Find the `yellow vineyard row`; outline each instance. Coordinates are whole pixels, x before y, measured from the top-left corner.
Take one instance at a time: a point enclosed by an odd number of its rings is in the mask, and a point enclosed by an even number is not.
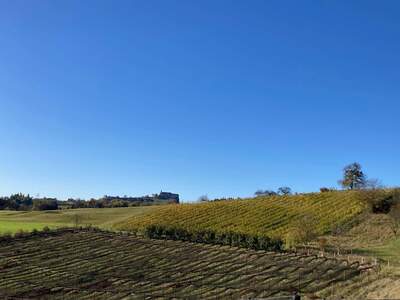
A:
[[[118,229],[140,231],[152,225],[186,229],[188,232],[210,230],[217,233],[226,232],[235,232],[260,236],[267,236],[281,238],[286,234],[292,223],[300,217],[309,216],[316,220],[317,231],[322,234],[350,220],[363,211],[366,207],[359,199],[356,192],[331,191],[333,192],[307,194],[290,196],[259,197],[248,199],[224,201],[216,201],[204,203],[163,206],[151,211],[147,214],[129,219],[117,225]]]

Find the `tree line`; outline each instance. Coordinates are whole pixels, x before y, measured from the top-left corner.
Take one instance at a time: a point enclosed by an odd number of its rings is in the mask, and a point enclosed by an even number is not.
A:
[[[86,200],[69,198],[68,200],[63,201],[56,198],[34,198],[29,195],[26,195],[21,193],[17,193],[7,197],[0,197],[0,210],[6,210],[27,211],[34,210],[38,211],[43,210],[71,209],[84,208],[110,208],[123,207],[140,206],[164,204],[176,203],[180,200],[172,199],[165,199],[156,194],[151,196],[135,197],[103,196],[103,198]]]
[[[348,165],[343,168],[343,174],[342,178],[337,183],[345,190],[370,190],[381,189],[384,187],[379,180],[374,178],[370,179],[367,177],[361,166],[357,161],[353,163]],[[299,194],[295,192],[290,187],[286,186],[281,186],[277,190],[267,189],[258,189],[253,195],[257,197],[282,196],[286,196],[295,194]],[[222,201],[227,200],[239,200],[242,198],[221,198],[211,199],[206,195],[201,195],[196,202]],[[327,192],[337,190],[335,187],[327,188],[329,187],[321,187],[319,192]]]
[[[32,198],[29,194],[25,195],[21,193],[17,193],[19,194],[14,194],[9,197],[0,197],[0,210],[19,210],[23,211],[28,210],[56,210],[59,208],[58,204],[58,200],[53,198],[44,198],[36,199]]]
[[[366,175],[362,169],[362,167],[359,163],[355,162],[348,165],[343,168],[343,177],[337,182],[343,189],[348,190],[376,189],[383,188],[383,186],[378,179],[368,179]],[[285,186],[281,187],[276,191],[268,189],[261,189],[257,190],[254,194],[256,196],[270,196],[285,195],[289,195],[293,194],[292,189],[289,187]],[[320,187],[320,192],[328,192],[337,189],[335,188]]]

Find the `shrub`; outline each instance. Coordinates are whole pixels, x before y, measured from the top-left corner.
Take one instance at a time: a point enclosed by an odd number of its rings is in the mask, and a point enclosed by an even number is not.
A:
[[[12,238],[12,234],[10,232],[7,232],[3,233],[0,237],[0,242],[5,241],[3,242],[7,242],[11,240]]]
[[[259,247],[258,238],[255,236],[247,236],[246,239],[246,244],[247,248],[254,249],[258,249]]]
[[[298,233],[297,234],[297,230],[293,228],[292,228],[286,233],[284,241],[285,243],[285,249],[289,250],[292,249],[296,248],[301,242],[301,240]]]
[[[213,243],[215,240],[215,236],[216,238],[215,232],[209,231],[205,231],[204,234],[204,242],[209,243]]]
[[[288,249],[293,248],[299,245],[307,244],[311,241],[317,237],[317,231],[316,229],[317,225],[317,221],[313,215],[307,214],[300,217],[293,222],[287,233],[285,237],[285,245]]]
[[[20,229],[21,230],[19,230],[13,235],[17,238],[21,238],[26,236],[28,236],[26,235],[30,233],[27,233],[24,231]]]
[[[376,214],[381,213],[386,214],[390,212],[392,206],[400,202],[400,190],[398,189],[387,190],[383,189],[377,189],[375,190],[368,190],[360,191],[358,195],[359,195],[360,199],[366,203],[370,208],[371,212]]]

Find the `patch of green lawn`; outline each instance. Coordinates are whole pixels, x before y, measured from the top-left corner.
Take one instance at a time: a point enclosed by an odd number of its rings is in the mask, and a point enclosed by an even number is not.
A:
[[[128,218],[144,214],[153,209],[157,209],[157,206],[146,206],[144,207],[110,208],[98,208],[76,209],[49,211],[0,211],[0,233],[14,233],[19,230],[30,231],[34,229],[42,230],[46,225],[51,228],[67,226],[74,226],[78,221],[78,225],[92,225],[101,227],[107,229],[112,229],[113,224],[120,222]]]
[[[358,249],[357,252],[361,254],[372,256],[379,258],[393,265],[400,266],[400,238],[396,238],[381,246],[373,247],[366,249]]]
[[[381,247],[379,247],[372,249],[376,254],[379,257],[394,264],[399,265],[400,265],[400,238],[398,238],[391,241],[387,244]]]
[[[26,223],[10,221],[0,220],[0,234],[9,233],[14,233],[20,230],[27,231],[31,231],[34,229],[41,230],[46,226],[53,228],[57,227],[57,224],[48,223],[32,222],[26,222]]]

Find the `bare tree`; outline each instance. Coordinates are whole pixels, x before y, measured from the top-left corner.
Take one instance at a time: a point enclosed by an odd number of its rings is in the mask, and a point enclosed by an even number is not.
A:
[[[364,188],[371,190],[375,190],[384,188],[384,186],[380,180],[375,178],[371,178],[371,179],[366,180]]]
[[[288,195],[292,194],[292,191],[290,187],[280,187],[278,190],[278,194],[283,195]]]
[[[198,202],[209,202],[210,201],[207,195],[203,195],[198,198]]]

